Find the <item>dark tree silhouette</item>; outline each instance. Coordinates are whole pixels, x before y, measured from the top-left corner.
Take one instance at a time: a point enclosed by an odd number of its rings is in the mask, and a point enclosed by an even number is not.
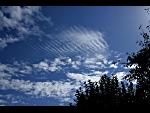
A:
[[[137,103],[144,104],[144,105],[150,103],[150,41],[148,33],[144,32],[144,29],[143,31],[142,26],[141,26],[138,28],[142,31],[141,34],[144,40],[143,41],[139,41],[135,42],[137,43],[142,47],[137,53],[133,52],[130,54],[127,53],[128,56],[127,59],[126,67],[130,67],[134,65],[136,67],[131,69],[130,68],[129,74],[125,76],[125,79],[129,81],[135,80],[137,81],[136,92],[136,99]],[[150,33],[150,25],[146,26],[146,27]],[[145,9],[149,15],[149,9],[150,8],[146,9]]]
[[[74,105],[70,102],[70,106],[123,106],[128,105],[126,106],[139,105],[149,105],[150,103],[150,41],[148,33],[144,32],[141,25],[139,28],[142,31],[141,34],[144,40],[143,41],[139,41],[135,42],[137,43],[142,47],[137,53],[133,52],[131,54],[127,53],[128,57],[126,63],[124,63],[126,67],[130,67],[134,65],[136,67],[130,69],[128,74],[122,79],[127,80],[127,82],[123,81],[119,82],[117,77],[114,75],[111,77],[104,75],[100,78],[99,82],[92,82],[89,80],[88,82],[84,82],[84,86],[82,89],[81,87],[77,90],[75,95],[77,99],[74,99],[75,103]],[[136,87],[133,87],[133,83],[131,82],[136,79]],[[150,32],[150,25],[149,25],[145,27],[149,30],[147,31]],[[146,10],[149,15],[149,13],[150,7],[144,10]]]
[[[119,84],[118,80],[116,76],[108,77],[106,74],[102,76],[98,82],[92,82],[89,80],[88,82],[84,82],[84,86],[82,89],[81,87],[77,90],[75,95],[76,97],[76,99],[74,99],[75,103],[74,105],[72,103],[69,105],[74,106],[104,106],[104,107],[111,106],[117,106],[130,105],[128,104],[132,105],[134,100],[133,99],[134,93],[135,95],[135,90],[131,81],[128,86],[128,84],[125,85],[124,82],[121,82],[121,86],[119,86]]]

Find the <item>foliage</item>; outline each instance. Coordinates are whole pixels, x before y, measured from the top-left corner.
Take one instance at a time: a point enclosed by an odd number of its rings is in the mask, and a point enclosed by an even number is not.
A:
[[[100,78],[99,82],[92,82],[89,80],[88,82],[84,82],[84,86],[82,89],[81,87],[77,90],[75,95],[77,99],[74,99],[75,103],[74,105],[70,102],[70,106],[120,106],[129,105],[127,106],[136,105],[146,105],[150,104],[150,41],[148,33],[144,32],[141,25],[139,28],[142,31],[141,34],[144,40],[143,41],[139,41],[135,42],[137,43],[142,47],[137,53],[133,52],[131,54],[127,53],[128,57],[127,58],[126,67],[130,67],[134,65],[136,67],[134,68],[130,68],[129,73],[124,78],[129,82],[122,82],[124,81],[119,82],[116,76],[114,75],[111,77],[104,75]],[[134,80],[138,81],[137,82],[136,87],[134,87],[132,81]],[[150,25],[146,26],[146,27],[150,33]],[[150,7],[149,9],[145,9],[149,15],[149,13]]]
[[[72,106],[107,106],[117,106],[132,105],[134,101],[133,98],[135,94],[135,90],[131,81],[129,84],[122,82],[121,83],[119,87],[119,82],[116,76],[112,76],[112,78],[108,77],[107,75],[103,75],[98,82],[92,82],[89,80],[88,82],[84,82],[84,88],[81,88],[81,87],[77,90],[75,95],[76,97],[76,99],[74,99],[75,103],[75,105],[69,104]],[[85,91],[83,90],[85,87]]]

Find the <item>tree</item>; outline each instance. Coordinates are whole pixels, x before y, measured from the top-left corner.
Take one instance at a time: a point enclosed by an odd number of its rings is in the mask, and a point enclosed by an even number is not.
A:
[[[137,53],[133,52],[131,54],[127,53],[128,56],[125,65],[127,67],[135,66],[135,68],[130,68],[129,73],[123,79],[127,80],[127,82],[126,83],[122,81],[120,83],[120,87],[119,84],[118,80],[116,76],[109,77],[105,75],[104,75],[100,78],[99,82],[91,82],[89,79],[88,83],[84,82],[84,85],[85,91],[80,87],[76,92],[76,99],[73,100],[77,103],[75,103],[75,106],[120,106],[129,105],[127,106],[136,105],[149,105],[150,103],[150,39],[148,33],[144,32],[141,25],[139,28],[142,31],[141,34],[144,40],[143,41],[139,41],[135,42],[137,43],[142,47]],[[133,80],[137,81],[135,89],[133,86],[132,80],[133,82]],[[150,33],[150,25],[146,26],[146,27]],[[146,10],[149,15],[150,8],[148,8],[144,10]]]
[[[135,93],[134,90],[133,85],[134,84],[130,83],[127,89],[126,86],[124,83],[125,82],[121,82],[122,85],[120,87],[118,80],[116,76],[108,77],[105,73],[100,79],[98,82],[92,82],[89,80],[88,82],[84,82],[84,86],[82,89],[81,87],[77,90],[75,95],[76,97],[76,99],[74,99],[75,103],[74,105],[72,103],[69,105],[73,106],[102,106],[106,107],[111,106],[117,106],[130,105],[128,104],[132,105],[133,101],[133,97]],[[128,96],[128,100],[127,98]],[[84,89],[86,90],[83,90]]]
[[[141,104],[145,104],[150,103],[150,41],[148,33],[144,32],[144,29],[143,31],[142,26],[141,26],[138,28],[142,31],[141,34],[144,40],[143,41],[139,41],[135,42],[137,43],[142,47],[137,53],[133,52],[130,54],[126,54],[128,55],[127,60],[126,67],[130,67],[134,65],[136,67],[131,69],[130,68],[129,74],[125,76],[125,79],[129,81],[135,80],[137,81],[136,92],[137,92],[136,95],[137,98],[136,99],[138,102],[139,100]],[[150,33],[150,25],[146,26],[146,27]],[[149,13],[150,8],[144,10],[148,11],[146,12]]]

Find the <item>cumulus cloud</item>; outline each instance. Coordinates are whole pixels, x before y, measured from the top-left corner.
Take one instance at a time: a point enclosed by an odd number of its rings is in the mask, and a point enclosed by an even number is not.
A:
[[[72,84],[72,82],[57,81],[47,82],[32,82],[28,80],[28,81],[16,79],[9,79],[11,80],[4,79],[0,79],[0,89],[3,90],[13,90],[17,91],[22,92],[27,95],[36,96],[34,97],[40,98],[45,97],[50,98],[50,97],[58,99],[62,102],[71,101],[70,97],[71,95],[72,90],[77,89],[80,85],[78,83]],[[17,103],[19,101],[13,101],[13,103]]]
[[[85,58],[85,61],[84,59],[83,64],[86,68],[91,69],[103,69],[108,67],[109,63],[109,61],[107,61],[107,58],[106,60],[107,56],[106,58],[105,55],[101,55],[103,54],[99,55],[99,56],[101,57],[97,57],[98,55],[98,54],[94,55],[96,56],[91,57],[87,58],[89,57]],[[104,56],[105,57],[105,58],[103,58]]]
[[[96,76],[88,76],[88,74],[82,73],[83,74],[77,73],[69,73],[68,71],[67,76],[68,77],[77,81],[81,81],[80,82],[91,80],[92,81],[99,81],[100,77]]]
[[[6,47],[8,43],[13,43],[21,40],[19,39],[21,38],[13,38],[12,36],[8,35],[6,35],[6,38],[2,39],[4,38],[0,38],[0,49],[2,49]]]
[[[32,72],[32,67],[28,66],[28,64],[24,62],[22,62],[14,61],[13,64],[1,64],[0,62],[0,78],[4,77],[5,79],[6,77],[9,78],[12,76],[23,76],[27,74],[31,74]]]
[[[39,70],[39,71],[43,70],[47,72],[52,71],[50,72],[58,71],[62,69],[60,65],[64,65],[66,64],[59,59],[60,58],[55,58],[54,61],[51,62],[46,59],[38,64],[33,64],[33,67]]]
[[[114,64],[112,64],[111,63],[110,68],[117,68],[118,66]]]
[[[12,90],[20,92],[23,92],[24,94],[39,98],[45,97],[50,98],[55,98],[59,100],[61,101],[59,102],[71,102],[75,90],[79,88],[83,82],[84,81],[86,81],[90,79],[92,81],[99,81],[100,77],[104,74],[108,74],[110,72],[107,70],[103,71],[95,69],[92,68],[92,69],[84,71],[87,65],[88,66],[96,66],[102,68],[103,64],[103,68],[108,67],[110,67],[107,65],[110,65],[109,61],[105,59],[101,59],[94,56],[85,58],[80,56],[78,56],[73,58],[67,57],[59,57],[52,60],[44,59],[46,60],[40,61],[39,63],[31,65],[30,67],[27,62],[15,61],[11,64],[0,64],[0,72],[1,76],[0,81],[0,89],[3,90]],[[63,70],[63,68],[67,69],[66,73],[65,71],[65,76],[70,79],[63,81],[64,80],[54,81],[54,80],[50,82],[48,81],[37,81],[31,80],[33,81],[28,80],[18,79],[11,78],[12,75],[24,75],[26,74],[31,75],[34,68],[36,69],[34,70],[38,72],[40,71],[49,72],[53,72]],[[126,73],[123,72],[119,72],[116,74],[120,81],[121,81],[121,77]],[[72,69],[79,68],[80,65],[83,70],[79,70],[76,74]],[[12,104],[13,102],[14,104],[19,102],[19,100],[12,100]],[[6,75],[7,76],[9,77],[7,79]],[[78,67],[73,67],[76,66]]]
[[[104,71],[105,72],[92,70],[92,74],[97,76],[101,76],[105,74],[107,75],[109,72],[108,70]]]
[[[50,17],[45,17],[42,12],[40,6],[3,6],[1,7],[0,8],[0,30],[5,30],[7,29],[9,35],[13,35],[8,38],[7,35],[4,35],[4,36],[0,38],[0,49],[2,49],[6,47],[8,43],[13,43],[19,41],[23,39],[29,35],[31,35],[40,36],[44,34],[44,33],[40,28],[37,23],[42,21],[43,22],[47,22],[51,27],[53,24]],[[15,30],[15,32],[11,32]]]
[[[86,58],[84,62],[84,64],[95,64],[96,60],[96,58]]]
[[[82,64],[81,63],[80,59],[79,59],[75,61],[70,58],[69,57],[66,61],[66,64],[71,65],[72,65],[72,68],[76,69],[80,69],[79,68],[78,66]]]

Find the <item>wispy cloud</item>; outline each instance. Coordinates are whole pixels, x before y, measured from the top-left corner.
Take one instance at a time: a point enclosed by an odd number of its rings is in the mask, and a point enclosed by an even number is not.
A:
[[[98,53],[108,54],[108,45],[104,38],[104,37],[100,31],[98,31],[86,28],[79,26],[74,26],[66,29],[64,29],[60,32],[56,34],[54,34],[46,35],[50,38],[49,39],[48,41],[44,43],[39,46],[39,50],[41,48],[45,49],[53,54],[58,56],[62,56],[64,55],[66,56],[74,54],[79,55],[83,54],[85,55],[93,53],[100,52]],[[52,40],[54,41],[51,41]]]

